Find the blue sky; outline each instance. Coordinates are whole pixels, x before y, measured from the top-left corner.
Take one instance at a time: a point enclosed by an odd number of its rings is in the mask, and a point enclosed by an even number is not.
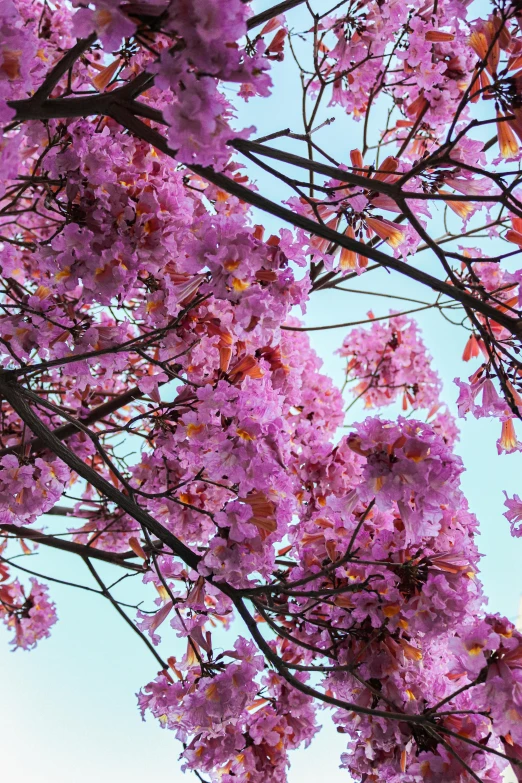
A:
[[[55,585],[51,587],[60,617],[51,637],[30,653],[8,651],[8,633],[0,629],[0,668],[3,674],[0,731],[2,739],[2,768],[6,778],[22,783],[142,783],[152,777],[166,781],[197,780],[191,775],[182,776],[177,760],[180,747],[171,734],[150,721],[142,723],[136,708],[135,692],[156,675],[157,664],[140,641],[101,597]],[[503,513],[503,490],[520,493],[520,454],[497,457],[495,443],[500,431],[497,421],[460,420],[461,439],[457,449],[467,468],[462,480],[471,507],[481,522],[480,550],[484,555],[481,577],[493,611],[499,611],[514,619],[522,586],[522,540],[512,539]],[[299,132],[300,87],[289,60],[276,70],[277,86],[270,102],[254,101],[245,106],[237,123],[258,126],[258,136],[290,125]],[[452,378],[469,370],[460,360],[466,337],[463,331],[450,325],[433,311],[417,315],[435,366],[443,379],[445,398],[454,411],[457,391]],[[326,721],[325,731],[309,750],[293,753],[289,783],[311,783],[322,777],[333,783],[347,781],[347,774],[337,768],[345,740]],[[370,305],[377,316],[388,312],[388,300],[376,301],[364,295],[330,292],[313,294],[306,316],[307,326],[363,319]],[[66,554],[45,551],[23,563],[36,570],[87,584],[93,584],[82,562]],[[353,288],[382,290],[426,299],[426,292],[415,284],[381,270],[349,283]],[[343,361],[334,355],[347,330],[337,329],[311,334],[312,343],[325,362],[324,370],[340,384],[343,377]],[[341,160],[348,160],[349,151],[357,144],[359,128],[342,120],[339,112],[328,110],[325,116],[336,115],[338,119],[324,131],[323,137]],[[283,192],[262,173],[255,174],[262,191],[276,199]],[[143,597],[138,580],[129,579],[124,596]],[[308,24],[298,9],[288,16],[299,30]],[[273,232],[282,224],[257,214],[254,222],[264,222]],[[269,6],[271,2],[256,2],[256,11]],[[362,417],[362,412],[352,409],[352,421]],[[426,269],[435,262],[426,257],[422,262]],[[111,568],[100,569],[110,580]],[[316,1],[316,9],[327,4]]]

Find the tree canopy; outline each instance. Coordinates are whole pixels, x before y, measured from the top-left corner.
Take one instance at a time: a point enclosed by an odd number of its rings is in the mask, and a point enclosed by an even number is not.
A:
[[[260,11],[243,0],[73,0],[3,0],[0,9],[0,399],[0,613],[15,649],[29,650],[50,634],[57,619],[50,574],[41,575],[19,554],[50,546],[85,563],[97,587],[69,583],[102,594],[150,651],[157,676],[142,686],[137,705],[180,741],[180,767],[211,783],[284,783],[290,750],[310,744],[327,708],[347,742],[340,764],[360,783],[497,783],[508,765],[522,781],[522,635],[508,619],[488,612],[479,578],[478,525],[460,486],[463,463],[454,450],[459,431],[414,314],[431,308],[460,327],[463,368],[455,387],[459,415],[498,419],[498,452],[517,456],[522,408],[522,171],[522,6],[518,0],[340,0],[287,0]],[[329,288],[357,295],[350,283],[384,268],[394,278],[415,281],[422,298],[397,295],[381,286],[364,295],[392,299],[390,313],[358,322],[319,325],[316,329],[345,328],[334,348],[346,362],[344,388],[337,389],[312,347],[301,315],[310,299]],[[291,127],[280,127],[276,88],[283,58],[294,60],[303,111]],[[239,119],[248,100],[262,101],[273,128],[263,138]],[[522,535],[522,499],[506,495],[505,516],[514,536]],[[137,607],[124,602],[124,579],[131,575],[143,581],[143,602]],[[327,145],[333,113],[344,153]],[[274,183],[265,192],[251,175],[254,166]],[[273,235],[256,219],[263,213],[279,226]],[[112,565],[116,579],[109,585],[99,570]],[[363,404],[363,421],[352,420]]]

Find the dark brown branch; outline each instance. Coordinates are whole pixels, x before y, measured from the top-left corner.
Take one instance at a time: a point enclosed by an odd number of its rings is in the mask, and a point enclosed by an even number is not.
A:
[[[39,103],[35,103],[30,99],[9,101],[8,105],[16,112],[13,122],[19,123],[29,120],[39,120],[84,117],[109,113],[110,106],[115,102],[116,91],[101,94],[97,93],[73,97],[49,99]]]
[[[306,695],[323,702],[359,714],[365,714],[408,723],[423,724],[427,722],[426,717],[421,715],[410,715],[365,707],[350,703],[322,693],[302,682],[292,675],[282,659],[274,652],[259,630],[256,622],[247,609],[242,599],[236,597],[234,604],[239,614],[247,626],[249,631],[259,648],[282,677],[292,686]]]
[[[458,288],[402,261],[386,254],[370,245],[359,242],[335,231],[327,226],[314,221],[266,198],[260,194],[250,190],[225,175],[210,168],[193,165],[188,167],[193,172],[211,182],[221,189],[256,207],[312,234],[323,238],[335,245],[345,248],[377,261],[380,265],[398,272],[487,316],[518,336],[522,328],[522,319],[513,319],[493,307]],[[158,132],[141,121],[123,106],[118,105],[112,117],[129,130],[150,143],[169,157],[175,157],[176,152],[169,148],[166,139]]]
[[[164,662],[152,644],[126,614],[107,588],[103,581],[98,574],[96,570],[88,558],[84,556],[84,560],[90,572],[100,588],[103,596],[109,600],[116,610],[124,620],[141,639],[151,652],[164,670],[168,670],[168,664]]]
[[[332,324],[320,326],[302,327],[282,326],[281,329],[288,331],[306,332],[313,331],[321,331],[339,328],[345,328],[370,323],[377,321],[386,320],[401,316],[407,315],[436,307],[442,308],[441,306],[434,303],[411,309],[407,311],[399,312],[394,312],[387,315],[355,321],[336,324]]]
[[[70,354],[61,358],[41,362],[37,364],[23,366],[14,370],[5,371],[6,376],[20,377],[26,375],[30,375],[54,367],[61,367],[68,364],[113,353],[130,352],[138,353],[140,349],[146,348],[152,340],[163,336],[181,323],[186,314],[198,306],[208,298],[209,294],[204,295],[198,295],[188,304],[183,309],[170,323],[164,326],[130,339],[118,345],[96,350],[85,352],[81,354]],[[152,360],[148,356],[148,361]],[[182,379],[185,383],[186,379]]]
[[[449,752],[461,765],[477,783],[483,783],[482,779],[477,775],[474,771],[464,760],[457,751],[453,748],[451,744],[440,736],[435,729],[427,725],[426,730],[437,742],[442,744]]]
[[[0,378],[0,394],[11,406],[25,423],[41,441],[46,448],[48,448],[70,468],[152,533],[165,544],[190,567],[196,569],[201,558],[148,513],[90,467],[65,445],[61,441],[52,431],[34,412],[24,397],[24,389],[11,380],[6,380],[4,373]]]
[[[368,190],[385,194],[395,200],[398,198],[412,200],[479,202],[495,203],[499,198],[491,195],[467,195],[449,193],[439,194],[402,190],[392,183],[385,182],[372,177],[359,174],[326,164],[291,153],[267,146],[258,142],[239,139],[230,143],[236,150],[245,154],[252,153],[266,157],[317,173]]]
[[[247,22],[247,29],[250,30],[265,23],[271,19],[292,9],[304,3],[306,0],[283,0],[283,1],[260,13],[250,18]]]
[[[519,337],[522,326],[522,321],[513,319],[470,294],[386,254],[368,245],[352,239],[306,217],[298,214],[250,190],[224,175],[211,169],[193,165],[188,168],[224,190],[248,203],[314,235],[326,239],[333,244],[361,254],[376,261],[381,265],[405,275],[491,318]],[[130,84],[107,94],[44,102],[40,107],[32,103],[32,99],[10,103],[17,112],[16,120],[58,116],[84,116],[92,114],[107,114],[139,137],[147,141],[170,157],[175,157],[175,152],[169,148],[166,140],[161,134],[141,121],[126,105]],[[324,173],[338,177],[340,173],[337,169],[285,153],[289,162],[293,156],[302,165],[303,159],[306,164],[321,167]],[[372,181],[371,185],[387,193],[392,186],[388,183]],[[267,149],[260,145],[254,145],[258,149],[267,155]],[[363,184],[368,187],[368,178],[361,177]],[[241,142],[235,141],[236,148],[241,149]],[[386,191],[382,189],[383,183],[386,187]],[[39,111],[45,109],[44,115]]]
[[[88,38],[79,40],[52,69],[42,84],[30,99],[9,101],[8,105],[15,110],[16,114],[14,119],[16,123],[28,120],[64,118],[102,114],[110,114],[108,107],[119,98],[130,100],[154,84],[154,75],[143,71],[131,82],[107,94],[94,93],[90,95],[50,99],[48,97],[60,79],[74,64],[81,54],[97,40],[97,33],[92,33]],[[247,20],[247,30],[251,30],[277,16],[303,3],[305,0],[284,0],[284,1]],[[142,110],[149,117],[154,116],[143,106]]]
[[[79,420],[80,424],[86,426],[100,420],[113,413],[130,402],[143,394],[138,387],[134,387],[129,390],[100,405],[95,408],[85,417]],[[5,448],[0,451],[0,457],[12,453],[19,453],[29,445],[32,452],[39,451],[45,446],[39,438],[34,438],[25,444],[21,444]],[[70,422],[53,430],[53,434],[62,441],[79,431],[79,427]]]
[[[398,192],[394,185],[380,180],[375,180],[363,175],[348,171],[291,153],[267,146],[258,142],[237,139],[229,143],[239,152],[250,152],[282,162],[344,182],[369,190],[373,190],[388,195],[393,198]]]
[[[78,40],[75,46],[71,48],[57,64],[53,67],[44,80],[42,84],[36,91],[30,100],[36,104],[41,104],[44,100],[48,98],[54,88],[60,80],[74,64],[79,57],[91,46],[96,42],[97,34],[93,33],[87,38]]]
[[[0,555],[0,562],[1,562],[12,568],[18,569],[24,573],[59,584],[70,587],[72,587],[101,595],[103,595],[100,591],[88,586],[77,583],[64,580],[37,572],[31,569],[26,568],[22,566],[17,562],[13,562],[13,561]]]
[[[5,523],[0,523],[0,536],[5,533],[17,538],[30,540],[37,543],[84,557],[86,556],[96,559],[130,570],[138,572],[143,572],[143,566],[127,562],[127,558],[121,555],[63,539],[23,526]]]

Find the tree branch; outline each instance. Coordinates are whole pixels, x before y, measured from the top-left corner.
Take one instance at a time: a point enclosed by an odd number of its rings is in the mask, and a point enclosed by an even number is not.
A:
[[[160,656],[152,644],[147,638],[126,614],[107,588],[103,581],[90,561],[88,557],[83,558],[90,572],[100,588],[103,596],[109,600],[119,614],[132,629],[141,639],[154,656],[164,670],[168,670],[168,665]]]
[[[127,562],[124,556],[117,553],[113,553],[85,545],[63,539],[23,526],[5,523],[0,523],[0,537],[3,532],[15,537],[22,539],[27,539],[46,546],[75,554],[83,557],[87,556],[102,561],[130,570],[138,572],[143,572],[143,566]]]
[[[518,336],[522,330],[522,319],[514,319],[468,293],[448,283],[426,273],[369,245],[357,241],[337,232],[325,225],[314,221],[266,198],[231,179],[225,175],[207,167],[192,165],[186,167],[214,184],[221,189],[256,207],[314,235],[326,239],[331,243],[363,255],[376,261],[381,265],[423,284],[485,315]],[[123,105],[113,107],[113,118],[137,136],[147,141],[169,157],[175,157],[176,153],[168,147],[167,140],[157,131],[145,124]]]
[[[134,387],[129,390],[98,406],[91,411],[88,415],[78,420],[80,424],[86,426],[102,419],[128,404],[137,397],[143,396],[143,392],[140,391],[138,387]],[[26,446],[30,446],[32,452],[41,450],[44,446],[43,442],[38,438],[34,438],[25,443],[14,446],[6,447],[0,451],[0,457],[14,453],[20,453],[24,450]],[[80,431],[80,427],[70,422],[52,430],[53,434],[62,441]]]
[[[201,558],[155,519],[146,511],[101,476],[92,468],[87,465],[68,448],[62,442],[52,431],[34,412],[24,397],[24,389],[10,379],[6,380],[4,372],[0,376],[0,396],[6,400],[26,424],[41,441],[44,446],[50,450],[74,471],[156,536],[160,540],[165,544],[190,567],[196,570]]]
[[[260,13],[250,18],[247,22],[247,29],[250,30],[265,23],[271,19],[302,4],[306,0],[283,0],[283,1]]]
[[[60,80],[74,64],[79,57],[91,46],[97,41],[97,33],[92,33],[89,37],[82,39],[78,39],[76,45],[70,49],[54,67],[50,71],[39,88],[35,92],[30,100],[36,104],[41,104],[44,100],[48,98],[54,88]]]

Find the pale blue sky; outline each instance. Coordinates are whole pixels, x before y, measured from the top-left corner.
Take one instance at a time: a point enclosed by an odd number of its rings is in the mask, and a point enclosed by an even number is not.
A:
[[[42,642],[33,653],[9,652],[7,633],[0,629],[0,669],[2,673],[2,708],[0,712],[1,760],[5,779],[23,783],[135,783],[156,779],[175,782],[197,780],[191,775],[182,776],[177,759],[180,747],[171,734],[150,721],[142,723],[136,708],[135,692],[156,674],[157,664],[137,637],[125,626],[109,604],[100,597],[56,585],[51,587],[60,618],[50,639]],[[460,420],[461,440],[457,449],[467,468],[462,480],[468,499],[481,524],[480,550],[484,553],[481,575],[492,611],[500,611],[514,619],[522,586],[522,540],[511,539],[503,513],[503,490],[520,493],[520,454],[497,457],[495,443],[500,431],[498,421]],[[257,124],[259,136],[290,125],[298,132],[299,84],[288,60],[275,72],[278,80],[273,99],[249,103],[239,118],[244,125]],[[427,344],[444,383],[444,394],[454,411],[457,392],[452,379],[468,370],[460,361],[466,335],[442,319],[436,312],[418,314]],[[331,783],[346,783],[348,775],[337,767],[346,740],[329,725],[309,750],[294,752],[289,783],[307,783],[325,778]],[[376,315],[388,312],[388,300],[372,301],[366,296],[332,292],[314,294],[305,320],[309,326],[363,319],[370,305]],[[82,562],[70,555],[44,551],[24,563],[38,571],[93,584]],[[350,283],[350,287],[370,288],[426,299],[426,291],[408,281],[379,270]],[[324,370],[342,383],[342,361],[332,353],[340,346],[346,329],[312,333],[312,343],[325,361]],[[359,128],[339,119],[323,134],[342,161],[357,143]],[[257,177],[263,191],[276,198],[281,193],[261,172]],[[288,15],[297,30],[310,26],[299,9]],[[138,580],[130,580],[124,596],[143,597]],[[255,220],[277,230],[281,224],[256,214]],[[264,0],[254,4],[258,11],[272,4]],[[315,8],[327,7],[323,0],[316,1]],[[101,569],[109,580],[112,569]],[[353,421],[362,413],[352,410]],[[165,654],[177,653],[171,645]],[[341,114],[328,110],[324,116]],[[427,257],[422,264],[431,265]]]

